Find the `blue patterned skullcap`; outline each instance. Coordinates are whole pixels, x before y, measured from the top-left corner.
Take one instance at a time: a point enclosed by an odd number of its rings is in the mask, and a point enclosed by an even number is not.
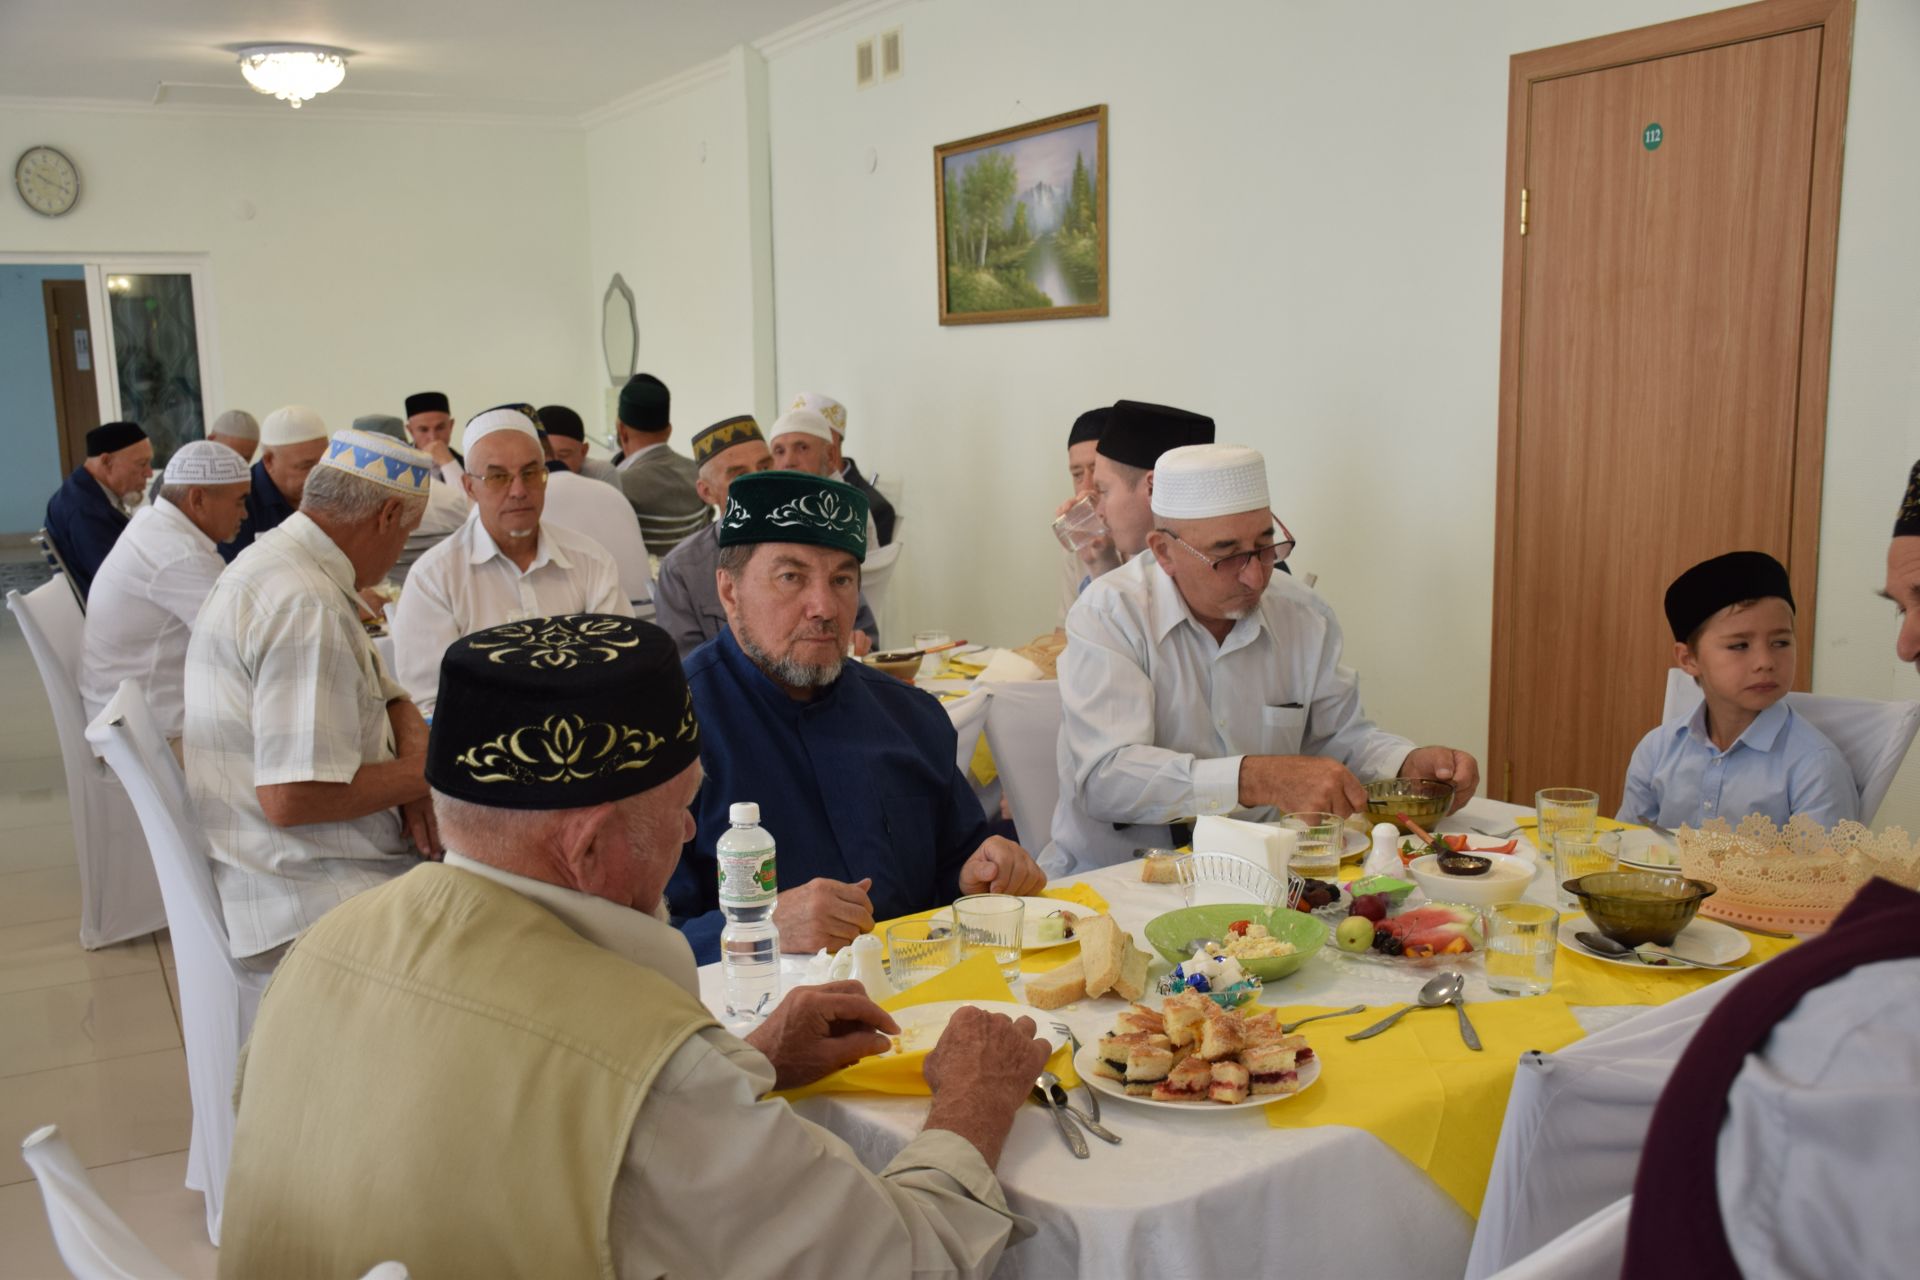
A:
[[[431,478],[431,459],[423,453],[388,437],[354,429],[345,429],[334,434],[319,465],[338,469],[404,494],[427,494]]]

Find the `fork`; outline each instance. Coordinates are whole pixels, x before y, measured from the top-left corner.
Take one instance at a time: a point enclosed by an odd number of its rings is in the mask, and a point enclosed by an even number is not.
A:
[[[1087,1096],[1088,1108],[1085,1112],[1074,1105],[1069,1094],[1062,1088],[1062,1099],[1065,1105],[1087,1130],[1106,1141],[1116,1145],[1121,1143],[1121,1138],[1108,1130],[1101,1124],[1098,1092],[1083,1080],[1082,1087]],[[1081,1052],[1081,1046],[1070,1026],[1063,1022],[1055,1021],[1050,1024],[1055,1032],[1066,1037],[1075,1056]]]

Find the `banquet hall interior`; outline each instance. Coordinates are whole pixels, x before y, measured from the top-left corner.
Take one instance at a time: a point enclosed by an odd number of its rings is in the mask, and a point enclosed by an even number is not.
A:
[[[676,453],[707,425],[750,413],[769,434],[812,391],[843,405],[844,449],[899,514],[873,606],[883,649],[951,638],[1011,651],[1068,624],[1054,516],[1074,494],[1062,446],[1082,411],[1127,400],[1194,410],[1263,456],[1273,511],[1296,542],[1285,569],[1329,607],[1372,720],[1415,743],[1446,743],[1477,761],[1482,822],[1515,824],[1543,786],[1590,787],[1613,815],[1634,742],[1662,721],[1670,645],[1660,594],[1686,565],[1750,544],[1784,562],[1793,587],[1798,693],[1894,704],[1920,699],[1882,588],[1888,523],[1920,444],[1919,2],[1906,0],[1223,0],[1192,6],[1133,0],[407,0],[6,1],[0,4],[0,154],[18,163],[0,214],[0,586],[24,596],[59,574],[33,540],[100,423],[137,420],[164,459],[228,411],[311,405],[332,432],[442,387],[459,428],[489,406],[572,405],[593,457],[618,461],[622,390],[642,371],[671,387]],[[215,1274],[206,1198],[186,1185],[196,1126],[174,953],[165,928],[86,947],[68,758],[16,609],[0,619],[0,1126],[9,1142],[54,1123],[106,1203],[175,1275]],[[1330,1156],[1337,1171],[1391,1161],[1439,1243],[1397,1275],[1493,1275],[1488,1174],[1502,1110],[1495,1099],[1472,1193],[1381,1145]],[[33,1169],[11,1153],[0,1173],[0,1278],[67,1275]],[[1042,1235],[1010,1248],[1000,1274],[1056,1274],[1078,1219],[1043,1215],[1017,1179],[1025,1142],[1070,1165],[1044,1115],[1026,1107],[1000,1170]],[[1098,136],[1082,170],[1005,171],[1001,193],[952,160],[977,144],[1014,154],[1066,115]],[[247,47],[320,45],[344,59],[344,79],[291,105],[242,76]],[[1894,757],[1869,826],[1920,832],[1920,760]],[[841,1132],[877,1173],[909,1133],[895,1099]],[[1267,1004],[1399,1006],[1420,984],[1269,990]],[[1013,781],[975,789],[1037,860],[1050,834],[1021,819]],[[1150,1142],[1161,1119],[1118,1100],[1105,1115]],[[1328,1140],[1275,1119],[1235,1143]],[[1095,1142],[1088,1169],[1132,1153]]]

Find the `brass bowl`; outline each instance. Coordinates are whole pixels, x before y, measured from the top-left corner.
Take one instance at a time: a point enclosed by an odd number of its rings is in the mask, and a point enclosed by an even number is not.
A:
[[[1599,933],[1629,948],[1649,943],[1667,947],[1694,918],[1703,900],[1718,891],[1712,883],[1677,875],[1646,871],[1612,871],[1592,874],[1563,882],[1562,887],[1576,898]]]
[[[1413,835],[1411,829],[1400,822],[1398,815],[1403,814],[1431,833],[1435,825],[1450,812],[1455,792],[1451,784],[1434,780],[1393,778],[1373,781],[1365,784],[1367,796],[1366,814],[1370,826],[1383,822],[1391,823],[1405,835]]]
[[[868,655],[865,662],[872,667],[907,683],[914,683],[919,670],[921,657],[918,651],[906,651],[907,656],[897,656],[898,651],[890,652],[884,651]]]

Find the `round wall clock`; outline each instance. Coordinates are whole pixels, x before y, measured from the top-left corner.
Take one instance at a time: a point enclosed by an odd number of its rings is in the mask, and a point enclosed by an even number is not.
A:
[[[67,155],[52,147],[39,145],[24,151],[16,163],[14,174],[15,185],[22,199],[31,209],[45,216],[56,217],[71,211],[79,196],[79,181],[76,168]]]

